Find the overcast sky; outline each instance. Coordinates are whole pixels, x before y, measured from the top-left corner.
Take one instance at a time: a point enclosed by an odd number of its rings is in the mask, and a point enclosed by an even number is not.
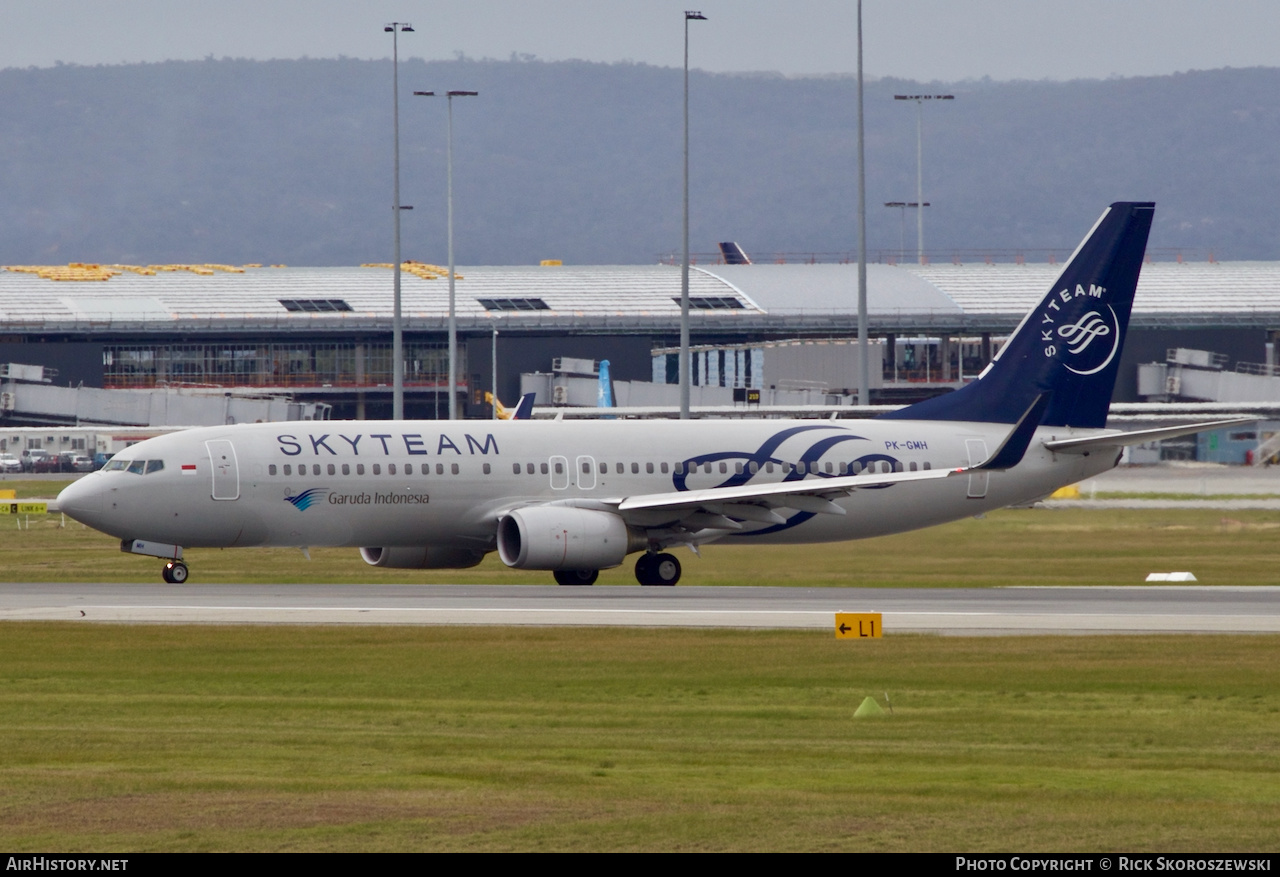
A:
[[[473,58],[508,58],[515,52],[549,60],[631,61],[669,67],[682,64],[682,11],[700,0],[473,0],[452,3],[413,0],[0,0],[0,67],[50,66],[58,62],[88,65],[205,58],[390,57],[390,38],[381,28],[392,19],[412,22],[416,32],[402,36],[402,56],[444,60],[460,53]],[[865,64],[867,75],[950,81],[988,76],[994,79],[1061,79],[1164,74],[1192,69],[1280,65],[1280,3],[1275,0],[865,0]],[[790,75],[851,73],[856,70],[854,0],[707,0],[699,7],[709,20],[692,23],[691,65],[715,72],[775,71]]]

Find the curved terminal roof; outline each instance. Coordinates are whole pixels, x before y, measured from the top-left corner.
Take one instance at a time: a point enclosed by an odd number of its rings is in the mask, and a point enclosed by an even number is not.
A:
[[[391,328],[392,274],[389,266],[313,268],[201,266],[72,266],[36,273],[19,265],[0,270],[0,334],[288,331],[334,333]],[[459,327],[474,330],[674,333],[679,327],[680,268],[649,264],[645,266],[530,266],[458,268],[455,284]],[[868,309],[872,331],[1006,332],[1010,330],[1052,285],[1062,266],[1001,264],[901,266],[873,264],[868,265]],[[736,266],[699,266],[689,273],[694,330],[702,334],[851,332],[857,323],[856,264],[763,264]],[[1280,262],[1151,263],[1144,267],[1131,323],[1139,327],[1280,327]],[[448,308],[447,272],[434,266],[410,265],[402,273],[403,310],[409,331],[435,331],[445,328]]]

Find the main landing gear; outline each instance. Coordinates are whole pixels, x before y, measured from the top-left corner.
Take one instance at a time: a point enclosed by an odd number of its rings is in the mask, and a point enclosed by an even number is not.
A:
[[[682,572],[680,563],[673,555],[665,553],[657,554],[644,553],[638,558],[635,567],[636,580],[642,585],[655,586],[675,586],[679,580]]]
[[[639,585],[652,586],[673,586],[677,584],[681,576],[682,571],[680,563],[673,555],[665,553],[657,554],[644,553],[637,560],[635,567],[635,575]],[[570,586],[592,586],[598,579],[598,570],[553,570],[554,579],[559,585]],[[170,581],[168,569],[166,569],[166,581]],[[178,566],[183,566],[179,561]]]
[[[162,577],[165,582],[171,584],[182,584],[186,582],[188,578],[189,572],[187,565],[181,561],[168,561],[162,569]]]

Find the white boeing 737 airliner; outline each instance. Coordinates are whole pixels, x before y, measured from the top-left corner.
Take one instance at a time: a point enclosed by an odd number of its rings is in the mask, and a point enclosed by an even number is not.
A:
[[[710,420],[698,421],[427,421],[278,423],[201,428],[149,439],[118,453],[102,471],[85,477],[60,493],[59,508],[76,520],[122,539],[122,551],[166,558],[165,581],[186,581],[183,547],[351,546],[372,566],[402,568],[466,568],[495,550],[509,567],[552,571],[560,584],[589,584],[636,552],[635,575],[641,584],[672,585],[680,579],[681,565],[668,549],[717,541],[817,543],[870,537],[929,526],[1032,500],[1115,466],[1124,445],[1197,432],[1238,420],[1121,433],[1104,428],[1153,212],[1152,203],[1115,203],[1107,210],[1068,262],[1060,277],[979,377],[964,388],[869,421]]]

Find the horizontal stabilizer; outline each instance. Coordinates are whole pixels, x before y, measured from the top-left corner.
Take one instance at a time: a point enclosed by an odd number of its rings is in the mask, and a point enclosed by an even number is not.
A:
[[[1206,431],[1258,422],[1256,418],[1235,418],[1195,424],[1113,433],[1108,435],[1046,440],[1042,443],[1048,450],[1058,453],[1085,453],[1100,448],[1113,447],[1115,448],[1169,438],[1174,438]]]

